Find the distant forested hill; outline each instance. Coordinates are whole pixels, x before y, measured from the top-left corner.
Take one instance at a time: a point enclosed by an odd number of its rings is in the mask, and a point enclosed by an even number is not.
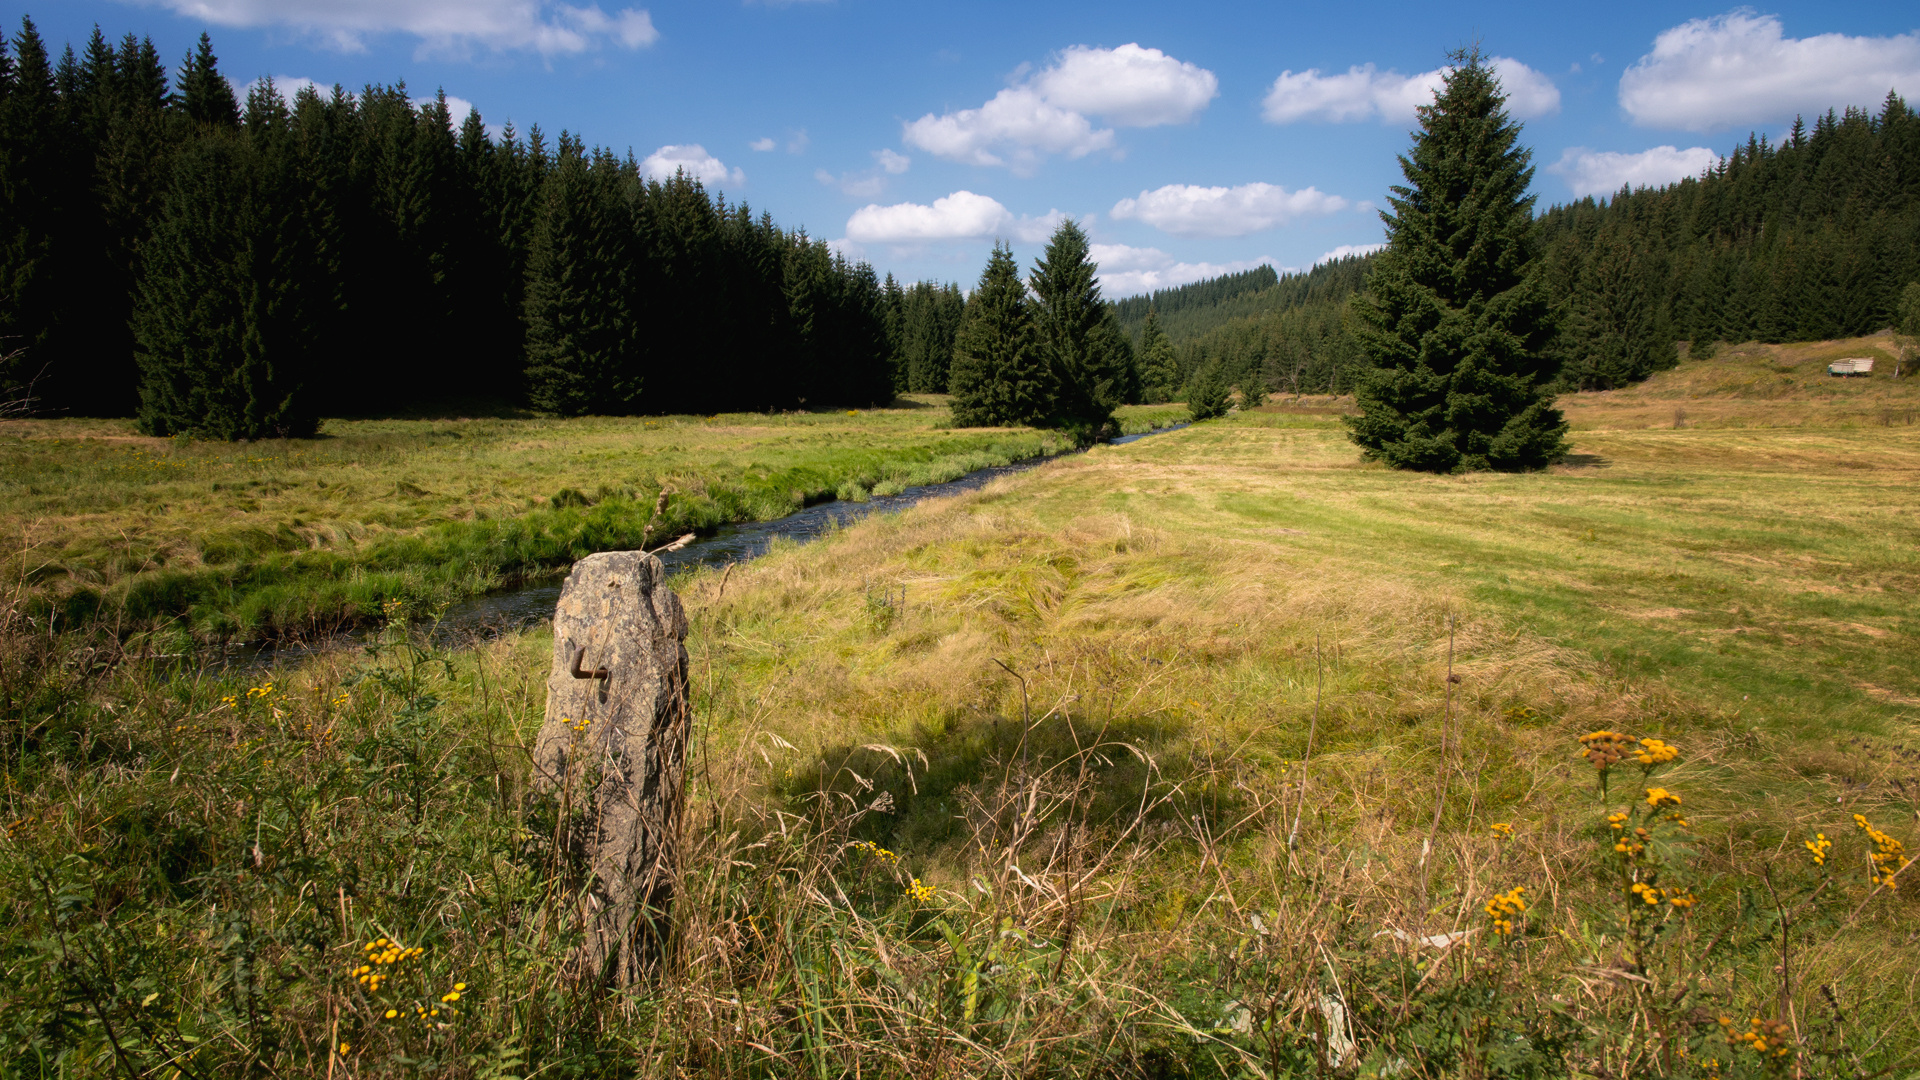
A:
[[[1371,256],[1351,256],[1320,264],[1305,272],[1277,275],[1270,266],[1119,301],[1115,306],[1123,327],[1137,339],[1150,306],[1174,346],[1183,379],[1211,364],[1219,364],[1227,383],[1243,387],[1256,383],[1269,389],[1321,393],[1331,386],[1350,387],[1352,372],[1366,362],[1341,325],[1347,298],[1360,289],[1372,262]]]
[[[1755,134],[1700,178],[1552,207],[1538,216],[1541,265],[1559,308],[1561,381],[1570,390],[1625,386],[1676,362],[1678,341],[1692,341],[1697,356],[1717,342],[1818,340],[1873,332],[1891,325],[1901,290],[1920,278],[1920,115],[1891,93],[1876,111],[1852,107],[1795,127],[1779,146]],[[1120,302],[1123,323],[1136,335],[1151,302],[1176,350],[1184,377],[1215,364],[1233,385],[1291,392],[1345,392],[1368,362],[1341,324],[1347,298],[1362,287],[1371,259],[1349,258],[1249,288],[1254,271]]]
[[[1874,332],[1891,324],[1899,292],[1920,277],[1920,116],[1891,92],[1876,113],[1857,107],[1819,117],[1810,130],[1799,120],[1779,146],[1753,135],[1701,178],[1552,208],[1540,217],[1550,279],[1566,310],[1561,342],[1565,378],[1576,386],[1619,386],[1673,360],[1672,342],[1821,340]]]
[[[1177,343],[1197,336],[1234,317],[1259,311],[1257,296],[1277,283],[1279,276],[1271,265],[1262,265],[1253,269],[1115,301],[1115,314],[1123,329],[1137,344],[1149,309],[1156,312],[1163,332]]]

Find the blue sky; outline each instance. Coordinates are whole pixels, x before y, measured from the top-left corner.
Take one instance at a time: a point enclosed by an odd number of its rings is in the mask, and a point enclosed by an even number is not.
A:
[[[1082,221],[1092,234],[1110,297],[1270,262],[1283,271],[1380,241],[1378,215],[1421,101],[1449,50],[1475,41],[1499,62],[1536,159],[1542,204],[1695,173],[1753,129],[1778,136],[1796,113],[1879,103],[1889,88],[1920,99],[1920,10],[1899,3],[1615,4],[1596,9],[1550,4],[1185,3],[957,4],[831,0],[663,2],[516,0],[76,0],[24,5],[7,0],[10,27],[29,12],[51,45],[82,45],[95,22],[115,41],[128,30],[151,36],[172,66],[205,28],[230,79],[358,85],[404,80],[417,97],[444,92],[479,109],[487,123],[570,130],[667,171],[683,165],[723,191],[905,279],[976,280],[994,238],[1006,238],[1028,264],[1062,215]]]

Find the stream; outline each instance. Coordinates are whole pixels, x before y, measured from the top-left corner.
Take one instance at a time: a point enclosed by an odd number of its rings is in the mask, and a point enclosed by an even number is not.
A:
[[[951,481],[905,488],[899,494],[872,497],[864,501],[834,501],[818,504],[774,520],[731,524],[678,550],[655,552],[669,572],[747,561],[765,553],[777,538],[805,543],[873,514],[903,511],[922,501],[976,491],[994,480],[1056,460],[1058,455],[978,470]],[[563,586],[561,580],[549,579],[456,603],[448,608],[433,631],[436,642],[451,644],[494,637],[533,625],[551,616]],[[319,651],[359,644],[359,634],[343,634],[315,641],[230,646],[222,658],[225,665],[256,669]],[[1109,440],[1108,445],[1122,445],[1189,426],[1183,423]]]

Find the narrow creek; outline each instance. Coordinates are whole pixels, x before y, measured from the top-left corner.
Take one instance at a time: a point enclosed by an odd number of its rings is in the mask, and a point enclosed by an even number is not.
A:
[[[712,536],[697,539],[682,549],[656,553],[670,573],[704,566],[713,567],[750,560],[764,554],[777,538],[805,543],[873,514],[903,511],[920,502],[975,491],[1001,477],[1021,472],[1057,459],[1058,455],[978,470],[951,481],[906,488],[899,493],[856,502],[840,500],[819,504],[777,519],[724,526]],[[561,581],[550,579],[467,600],[450,606],[438,622],[434,637],[444,644],[455,645],[519,630],[551,617],[561,590]],[[245,668],[258,668],[321,651],[360,644],[359,634],[341,634],[327,639],[232,648],[216,663]],[[1184,423],[1111,439],[1107,445],[1120,445],[1190,426]]]

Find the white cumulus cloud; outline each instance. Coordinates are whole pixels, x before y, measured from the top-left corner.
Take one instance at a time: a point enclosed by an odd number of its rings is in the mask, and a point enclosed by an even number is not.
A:
[[[763,137],[752,141],[748,144],[750,149],[756,152],[770,152],[776,148],[776,143],[774,139],[770,137]]]
[[[1113,146],[1115,134],[1111,129],[1095,129],[1086,116],[1048,104],[1038,93],[1026,87],[1004,89],[979,109],[967,109],[936,116],[930,113],[905,125],[903,141],[937,156],[968,164],[987,166],[1011,165],[1017,172],[1030,172],[1044,153],[1059,153],[1074,159]]]
[[[1282,225],[1298,216],[1333,213],[1349,205],[1342,197],[1325,194],[1312,187],[1296,191],[1261,182],[1229,187],[1205,187],[1181,184],[1169,185],[1117,202],[1111,211],[1113,218],[1138,220],[1175,235],[1238,236]]]
[[[1108,50],[1077,45],[1064,50],[1056,64],[1035,76],[1030,83],[1049,104],[1080,113],[1097,115],[1122,126],[1144,127],[1187,122],[1196,117],[1218,93],[1218,79],[1212,72],[1191,63],[1179,61],[1154,48],[1144,48],[1135,43]]]
[[[908,171],[912,159],[887,148],[874,152],[875,159],[883,170],[889,174],[900,174]]]
[[[1341,245],[1325,253],[1315,260],[1313,266],[1354,256],[1364,256],[1384,249],[1386,245],[1382,243],[1359,245]]]
[[[1920,94],[1920,32],[1890,37],[1857,37],[1831,33],[1797,39],[1785,37],[1780,18],[1742,8],[1713,18],[1694,19],[1658,34],[1653,47],[1621,76],[1618,102],[1637,125],[1705,132],[1741,125],[1782,121],[1798,113],[1815,113],[1848,105],[1875,106],[1891,88],[1910,98]]]
[[[624,8],[609,14],[597,2],[578,7],[558,0],[157,0],[162,6],[193,19],[231,27],[285,27],[314,36],[342,51],[364,52],[367,37],[395,33],[419,38],[421,54],[467,54],[476,46],[495,51],[526,50],[549,56],[584,53],[609,43],[631,49],[652,45],[659,36],[646,9]]]
[[[1450,68],[1444,67],[1408,76],[1390,69],[1383,72],[1370,63],[1351,67],[1345,73],[1325,74],[1318,68],[1302,72],[1284,71],[1274,82],[1263,102],[1263,115],[1271,123],[1284,124],[1308,120],[1342,123],[1376,119],[1391,123],[1412,121],[1417,107],[1431,103]],[[1507,109],[1516,117],[1526,120],[1558,112],[1561,94],[1548,76],[1511,57],[1496,57],[1489,61],[1508,96]]]
[[[1089,117],[1097,115],[1113,125],[1143,127],[1192,120],[1218,92],[1217,78],[1208,70],[1172,58],[1159,50],[1131,44],[1110,50],[1076,45],[1064,51],[1054,64],[999,92],[980,108],[925,115],[904,125],[903,141],[937,156],[967,164],[1009,167],[1020,173],[1030,173],[1044,154],[1058,154],[1076,158],[1114,147],[1115,133],[1111,127],[1097,127]]]
[[[846,239],[854,243],[914,244],[935,241],[1004,237],[1030,242],[1046,238],[1066,217],[1056,210],[1038,217],[1018,217],[992,197],[961,190],[935,200],[931,205],[908,202],[884,206],[871,204],[855,211],[846,224]]]
[[[710,154],[699,144],[664,145],[641,162],[641,173],[658,180],[670,179],[679,171],[711,188],[729,184],[736,187],[744,184],[744,173],[738,168],[729,169],[716,157]]]
[[[1250,269],[1263,264],[1275,264],[1270,257],[1227,263],[1193,262],[1182,261],[1157,248],[1095,243],[1091,245],[1090,257],[1097,266],[1103,295],[1113,298],[1138,295]]]
[[[1612,195],[1623,187],[1656,187],[1701,174],[1718,160],[1715,151],[1702,147],[1679,149],[1670,144],[1637,153],[1598,152],[1582,147],[1568,148],[1555,164],[1547,167],[1546,171],[1561,176],[1576,197]]]

